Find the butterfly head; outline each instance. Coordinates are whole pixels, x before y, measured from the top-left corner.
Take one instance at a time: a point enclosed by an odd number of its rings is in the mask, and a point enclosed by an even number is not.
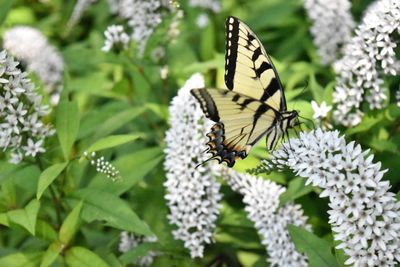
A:
[[[292,111],[288,111],[290,112],[285,113],[284,117],[288,122],[287,124],[289,128],[292,128],[298,125],[299,125],[299,115],[298,111],[294,110]]]

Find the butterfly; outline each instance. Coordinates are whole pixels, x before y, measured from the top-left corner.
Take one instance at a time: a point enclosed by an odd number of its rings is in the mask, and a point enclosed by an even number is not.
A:
[[[229,167],[233,167],[237,158],[244,159],[255,144],[265,135],[268,149],[273,150],[282,136],[287,133],[288,129],[298,124],[298,111],[288,111],[282,86],[276,70],[271,60],[260,41],[248,26],[238,19],[231,16],[226,19],[225,82],[227,89],[210,89],[202,88],[192,89],[191,93],[198,101],[205,116],[215,122],[207,136],[209,140],[207,144],[208,150],[213,156],[208,160],[215,159],[220,162],[226,162]]]

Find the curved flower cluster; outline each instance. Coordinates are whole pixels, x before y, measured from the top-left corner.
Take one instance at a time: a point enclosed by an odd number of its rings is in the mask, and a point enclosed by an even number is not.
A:
[[[50,44],[45,36],[41,32],[34,28],[26,26],[17,26],[5,32],[3,36],[3,44],[5,49],[23,63],[26,63],[28,70],[33,72],[38,76],[41,81],[43,81],[49,91],[54,91],[56,86],[62,82],[63,76],[64,63],[60,54],[55,47]],[[58,91],[54,93],[58,95]]]
[[[138,0],[120,0],[118,4],[118,12],[120,16],[128,20],[128,24],[132,30],[131,39],[138,44],[139,52],[140,55],[143,55],[147,42],[154,30],[162,21],[162,14],[160,10],[162,6],[162,0],[150,0],[146,1]]]
[[[106,38],[105,43],[102,49],[104,52],[108,52],[113,49],[120,50],[126,49],[128,45],[130,39],[128,35],[124,32],[124,30],[123,26],[119,25],[110,25],[112,26],[108,26],[104,34]]]
[[[195,7],[199,7],[213,11],[215,13],[219,13],[221,10],[221,5],[219,1],[217,0],[190,0],[189,3],[190,6]]]
[[[262,244],[265,246],[269,256],[268,261],[270,266],[289,267],[296,267],[307,266],[307,260],[305,256],[298,253],[288,233],[287,226],[291,224],[304,227],[311,231],[310,225],[306,224],[307,217],[304,216],[300,205],[296,205],[289,203],[278,209],[280,196],[286,189],[273,182],[247,174],[234,172],[232,169],[224,168],[221,173],[221,177],[230,185],[233,190],[243,195],[243,200],[248,217],[255,225],[255,227],[262,238]]]
[[[96,0],[77,0],[70,18],[68,22],[67,23],[67,29],[69,30],[78,23],[81,18],[83,14]],[[112,9],[112,7],[110,4],[110,9]]]
[[[124,253],[132,249],[145,242],[156,242],[158,241],[157,237],[154,236],[150,237],[143,237],[132,234],[127,233],[129,232],[123,231],[120,235],[119,251],[123,253]],[[139,266],[150,266],[153,262],[158,253],[153,251],[149,251],[146,255],[140,258],[135,262],[133,263]]]
[[[333,65],[337,74],[335,90],[333,96],[336,105],[334,113],[335,119],[342,124],[349,127],[360,123],[362,115],[360,108],[361,103],[366,99],[371,109],[378,109],[382,108],[386,98],[383,75],[395,75],[399,73],[400,69],[400,61],[396,59],[395,50],[397,46],[394,36],[400,33],[400,1],[380,0],[368,8],[361,24],[356,28],[356,34],[348,44],[344,48],[344,57]]]
[[[206,160],[208,156],[203,153],[207,139],[204,133],[209,130],[211,126],[210,121],[204,121],[203,114],[198,103],[190,93],[190,89],[204,87],[204,78],[199,74],[194,74],[179,91],[177,96],[173,98],[169,111],[171,128],[166,133],[166,139],[167,147],[165,150],[166,158],[164,164],[167,180],[164,184],[166,188],[167,194],[165,198],[170,209],[170,213],[168,216],[169,222],[176,225],[177,229],[172,232],[175,239],[183,241],[186,248],[190,250],[191,257],[202,257],[205,244],[211,243],[216,220],[219,213],[219,202],[221,195],[219,192],[220,186],[216,181],[212,173],[211,166],[207,163],[196,168],[196,166]]]
[[[108,161],[103,157],[96,158],[96,152],[93,152],[89,154],[85,151],[83,155],[86,157],[90,164],[91,165],[95,167],[97,172],[105,174],[108,178],[114,181],[115,181],[121,178],[120,175],[119,170],[118,170],[113,166],[111,162]]]
[[[381,170],[381,162],[373,163],[373,155],[368,156],[368,151],[362,151],[361,147],[353,142],[346,144],[344,137],[340,137],[338,131],[324,132],[319,129],[308,133],[301,133],[300,138],[291,140],[273,153],[273,157],[267,164],[267,169],[276,166],[282,168],[286,165],[299,176],[307,178],[306,183],[323,189],[319,197],[329,197],[329,222],[332,226],[335,240],[340,242],[337,248],[343,249],[348,258],[345,264],[357,266],[394,266],[396,261],[400,261],[400,205],[395,198],[395,194],[389,192],[390,185],[388,181],[383,181],[382,177],[386,170]]]
[[[304,6],[313,24],[310,29],[315,44],[318,49],[318,54],[320,57],[322,64],[327,65],[332,63],[339,58],[341,46],[346,43],[351,39],[354,22],[351,13],[351,2],[347,0],[329,1],[331,0],[304,0]]]
[[[25,157],[31,156],[34,157],[38,154],[45,151],[43,145],[45,138],[53,134],[54,132],[49,125],[44,125],[41,118],[49,113],[48,107],[41,104],[42,98],[36,91],[33,83],[27,78],[27,74],[22,72],[18,67],[19,62],[14,61],[12,57],[7,55],[6,51],[1,51],[0,54],[0,149],[4,151],[8,149],[11,153],[10,163],[18,163]]]

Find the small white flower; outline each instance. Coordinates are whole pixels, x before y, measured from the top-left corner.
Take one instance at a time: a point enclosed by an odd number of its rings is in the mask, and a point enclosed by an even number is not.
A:
[[[209,18],[207,14],[203,13],[201,14],[197,17],[196,23],[199,28],[204,28],[208,26],[209,22]]]
[[[108,52],[114,48],[119,49],[126,49],[128,45],[130,39],[128,35],[124,32],[123,26],[119,25],[112,25],[107,27],[106,31],[104,33],[105,37],[106,37],[104,46],[102,47],[102,51],[107,52]]]
[[[320,106],[319,107],[316,101],[312,100],[311,103],[312,108],[314,112],[313,118],[316,119],[323,119],[327,117],[328,113],[332,108],[332,106],[328,106],[325,101],[322,102]]]
[[[30,156],[35,157],[36,155],[36,154],[44,152],[46,150],[42,147],[43,143],[43,140],[40,140],[35,143],[32,139],[29,138],[27,142],[28,142],[27,146],[24,146],[25,154],[25,156]]]
[[[169,71],[169,69],[167,65],[166,65],[160,68],[160,75],[161,79],[165,80],[166,79],[167,79]]]

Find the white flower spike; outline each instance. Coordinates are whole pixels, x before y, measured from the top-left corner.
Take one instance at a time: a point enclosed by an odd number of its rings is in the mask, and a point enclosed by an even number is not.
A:
[[[323,65],[331,64],[341,56],[341,51],[340,47],[351,39],[352,31],[355,24],[351,14],[351,2],[348,0],[338,0],[334,1],[328,0],[304,0],[304,6],[311,21],[312,21],[311,32],[315,44],[318,49],[318,54]]]
[[[169,111],[171,128],[166,133],[167,148],[165,150],[166,158],[164,165],[166,171],[167,180],[164,184],[167,191],[165,198],[170,209],[168,217],[170,223],[176,225],[177,229],[173,231],[174,238],[183,241],[185,246],[190,252],[192,258],[203,257],[204,245],[212,243],[215,223],[219,213],[221,195],[219,191],[220,187],[212,173],[211,165],[207,164],[195,167],[208,158],[203,152],[207,138],[204,133],[211,127],[211,122],[205,119],[198,103],[190,93],[190,89],[204,87],[204,78],[199,74],[194,74],[178,92],[177,96],[173,98]]]
[[[0,54],[0,143],[0,149],[4,151],[10,151],[10,162],[16,164],[23,160],[24,157],[35,157],[39,154],[45,152],[43,145],[46,137],[51,136],[54,132],[50,125],[46,125],[42,122],[42,118],[48,114],[49,110],[47,106],[43,106],[41,102],[42,98],[35,89],[35,85],[27,78],[27,74],[22,72],[17,66],[20,64],[7,54],[6,51],[1,51]]]
[[[291,139],[289,143],[283,144],[280,149],[274,151],[272,157],[266,164],[266,169],[289,167],[296,175],[306,178],[306,184],[311,184],[322,189],[320,197],[329,197],[329,222],[332,226],[334,237],[340,244],[336,247],[344,250],[348,257],[346,265],[363,266],[393,266],[400,261],[400,203],[396,201],[395,194],[389,191],[390,186],[389,182],[381,180],[386,170],[381,170],[381,162],[373,163],[373,155],[369,155],[368,151],[362,151],[361,146],[351,142],[347,144],[344,137],[340,137],[338,131],[325,132],[318,129],[309,133],[301,133],[299,139]]]
[[[351,40],[344,48],[344,57],[335,63],[334,67],[337,74],[336,81],[336,86],[333,95],[335,106],[333,115],[336,120],[343,125],[349,127],[354,126],[360,123],[363,113],[360,108],[362,103],[366,101],[369,105],[371,109],[382,109],[386,100],[385,87],[383,79],[384,75],[390,75],[394,76],[400,74],[400,62],[397,58],[395,53],[396,41],[393,37],[400,33],[400,2],[391,0],[378,0],[369,7],[361,23],[355,31],[355,35]]]

